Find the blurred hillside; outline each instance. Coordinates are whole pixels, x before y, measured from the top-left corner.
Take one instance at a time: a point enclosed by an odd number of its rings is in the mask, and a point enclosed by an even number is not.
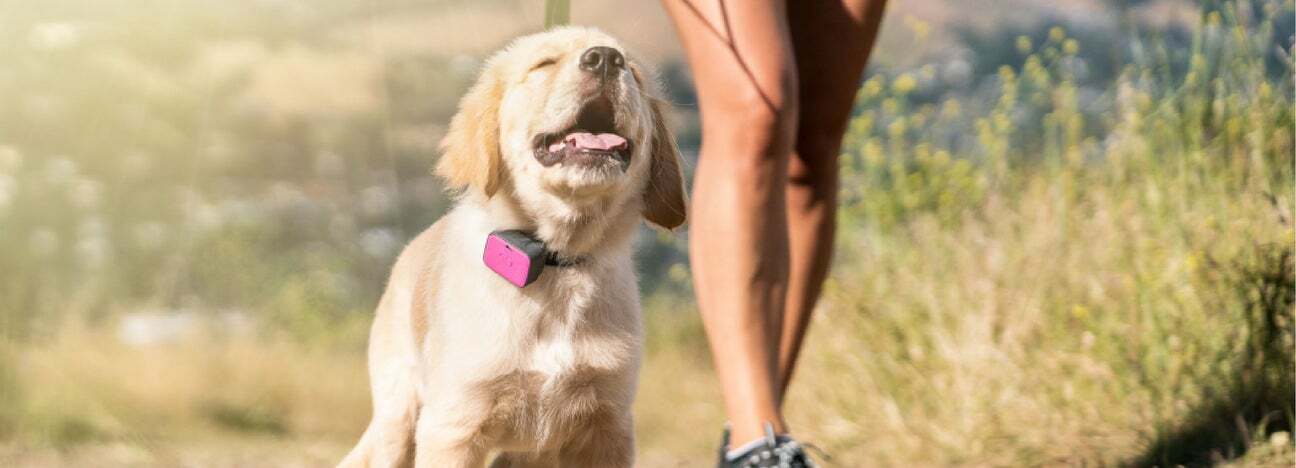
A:
[[[143,309],[239,312],[276,309],[271,320],[332,328],[332,322],[369,311],[398,247],[444,212],[447,198],[429,171],[441,131],[484,56],[514,37],[539,29],[542,14],[535,2],[330,2],[43,2],[39,8],[12,8],[2,21],[0,46],[11,62],[0,75],[0,99],[9,111],[0,116],[1,205],[7,230],[0,254],[9,266],[0,282],[10,334],[25,336],[42,321],[56,323],[61,315],[100,318],[115,312]],[[1103,96],[1125,63],[1163,58],[1176,68],[1186,63],[1190,27],[1203,13],[1185,2],[1003,2],[971,9],[955,1],[898,2],[891,11],[869,76],[907,78],[909,102],[920,105],[956,99],[972,114],[984,114],[995,104],[997,69],[1024,65],[1021,45],[1042,44],[1059,24],[1086,46],[1066,60],[1074,72],[1084,118],[1093,121],[1112,111],[1112,100]],[[698,144],[695,101],[670,26],[656,3],[592,3],[576,7],[574,22],[607,28],[656,65],[679,114],[675,120],[686,153]],[[686,263],[674,240],[648,238],[642,257],[645,288],[686,287],[688,281],[662,282],[667,269]],[[1280,18],[1276,37],[1290,37],[1292,18]],[[1269,72],[1282,75],[1284,68],[1272,57]],[[970,141],[968,131],[943,136]],[[1144,45],[1155,37],[1158,50]]]
[[[836,456],[834,466],[1292,464],[1293,306],[1293,6],[1291,1],[918,0],[890,4],[880,44],[861,87],[843,156],[842,230],[835,268],[790,407],[792,424]],[[405,242],[443,213],[449,200],[431,171],[440,134],[486,54],[543,23],[540,1],[51,0],[0,5],[0,217],[0,466],[328,466],[349,447],[369,416],[362,350],[371,313],[393,258]],[[643,466],[692,466],[709,459],[715,440],[681,428],[720,427],[720,410],[692,300],[684,239],[643,231],[638,258],[650,341],[639,410]],[[575,1],[572,22],[606,28],[659,71],[683,148],[691,158],[700,139],[693,90],[670,25],[658,3]]]

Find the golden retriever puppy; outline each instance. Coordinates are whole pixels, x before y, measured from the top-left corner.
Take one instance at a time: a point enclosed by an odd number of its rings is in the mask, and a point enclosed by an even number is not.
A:
[[[646,75],[613,38],[593,29],[569,27],[520,38],[490,59],[450,124],[436,172],[461,194],[452,210],[410,243],[398,259],[376,312],[369,345],[369,370],[373,400],[373,419],[358,443],[339,466],[479,467],[497,453],[493,466],[627,467],[633,464],[632,406],[641,354],[640,308],[631,245],[640,218],[668,230],[684,223],[686,202],[679,154]],[[519,288],[483,262],[486,238],[499,230],[520,230],[543,244],[546,267],[533,282]]]

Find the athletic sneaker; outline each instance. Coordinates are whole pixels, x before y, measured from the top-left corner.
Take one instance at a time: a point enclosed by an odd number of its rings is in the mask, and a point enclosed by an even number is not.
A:
[[[736,449],[730,457],[730,428],[726,425],[719,454],[718,468],[815,468],[816,466],[804,452],[804,446],[786,435],[774,435],[772,425],[766,423],[766,437]]]

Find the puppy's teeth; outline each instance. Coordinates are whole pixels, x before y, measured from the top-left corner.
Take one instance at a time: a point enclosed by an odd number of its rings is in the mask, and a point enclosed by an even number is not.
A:
[[[565,148],[566,144],[565,141],[560,141],[549,145],[548,150],[550,152],[556,152],[560,151]]]

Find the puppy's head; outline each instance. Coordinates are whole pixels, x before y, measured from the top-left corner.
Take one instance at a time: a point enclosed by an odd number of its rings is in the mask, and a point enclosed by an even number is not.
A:
[[[639,199],[645,219],[668,230],[684,223],[686,205],[680,156],[662,114],[663,103],[652,95],[651,84],[642,69],[613,38],[596,30],[584,28],[563,28],[521,38],[488,60],[481,76],[462,101],[442,144],[443,154],[436,171],[454,188],[479,192],[489,198],[504,189],[526,206],[548,203],[601,203]]]

